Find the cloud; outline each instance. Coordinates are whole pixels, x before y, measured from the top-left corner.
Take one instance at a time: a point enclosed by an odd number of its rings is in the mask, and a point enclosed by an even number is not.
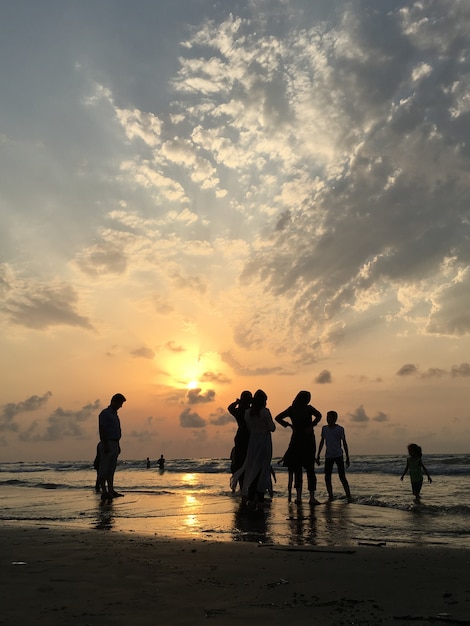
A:
[[[240,275],[240,288],[246,296],[233,314],[234,342],[249,351],[265,348],[291,359],[296,367],[313,363],[355,331],[367,312],[371,324],[405,322],[417,332],[462,336],[470,332],[468,313],[468,187],[468,139],[470,135],[466,30],[469,15],[462,3],[406,3],[389,9],[370,0],[353,0],[330,9],[280,2],[274,6],[283,30],[272,29],[272,18],[249,6],[220,20],[199,20],[178,52],[179,68],[170,79],[171,91],[141,99],[142,111],[132,101],[133,93],[122,94],[120,81],[96,84],[86,100],[86,120],[96,124],[101,158],[91,155],[85,185],[92,180],[99,193],[88,209],[94,238],[74,252],[75,263],[87,277],[127,278],[145,257],[148,270],[166,263],[165,275],[173,287],[206,296],[215,289],[209,271],[192,265],[189,251],[222,238],[230,241],[243,230],[239,251],[230,264]],[[76,301],[65,298],[61,319],[70,325],[91,325],[78,311]],[[155,296],[155,306],[160,314],[174,312],[176,304]],[[117,164],[110,177],[108,159]]]
[[[117,119],[125,130],[127,137],[131,140],[138,138],[151,148],[161,146],[161,136],[162,122],[153,114],[140,111],[137,109],[131,110],[116,108],[115,109]],[[110,92],[107,97],[111,97]]]
[[[153,301],[155,309],[160,315],[168,315],[174,311],[174,306],[168,302],[163,298],[159,295],[155,294],[153,297]]]
[[[123,161],[120,166],[122,174],[125,177],[131,182],[147,190],[159,194],[166,201],[180,205],[189,202],[183,186],[177,181],[170,176],[166,176],[156,169],[158,165],[136,156],[134,160]]]
[[[8,289],[6,289],[5,298],[0,306],[0,311],[9,318],[12,323],[35,330],[43,330],[55,326],[66,326],[77,327],[93,331],[93,326],[87,317],[79,314],[76,309],[79,297],[75,289],[70,285],[63,282],[55,281],[48,283],[30,280],[15,279],[8,281]]]
[[[389,417],[384,412],[380,411],[379,411],[376,416],[373,417],[372,420],[377,422],[382,423],[388,421],[389,421]]]
[[[366,413],[363,405],[360,405],[354,412],[350,413],[349,414],[350,417],[352,422],[357,423],[368,423],[370,420]]]
[[[35,411],[45,406],[52,394],[49,390],[42,396],[33,395],[23,401],[16,403],[7,403],[2,406],[0,416],[0,431],[10,430],[11,431],[18,431],[18,425],[14,422],[14,418],[21,413]]]
[[[168,341],[165,345],[166,349],[172,352],[179,353],[185,352],[186,350],[185,348],[179,345],[178,345],[173,341]]]
[[[470,286],[470,273],[468,268],[458,272],[449,280],[439,286],[431,296],[433,307],[431,314],[429,317],[427,329],[429,333],[440,334],[454,336],[462,336],[470,333],[470,314],[468,310]]]
[[[193,102],[185,121],[194,124],[191,136],[218,165],[218,176],[223,183],[222,167],[238,168],[240,181],[247,170],[260,189],[274,170],[279,174],[273,195],[263,198],[253,182],[245,198],[244,209],[252,216],[256,205],[265,208],[264,245],[255,246],[242,274],[244,284],[259,282],[267,296],[290,300],[285,335],[275,333],[286,349],[296,352],[304,329],[319,337],[332,321],[343,322],[343,334],[357,313],[377,310],[377,322],[385,311],[395,321],[406,318],[397,301],[397,285],[420,289],[422,304],[429,303],[434,291],[437,305],[424,319],[408,309],[406,319],[428,333],[461,335],[469,332],[468,288],[456,278],[470,263],[463,231],[467,231],[467,157],[464,147],[469,132],[468,105],[458,84],[466,79],[466,38],[462,27],[470,21],[464,5],[425,6],[419,3],[384,11],[371,2],[352,2],[324,21],[285,31],[282,38],[264,31],[263,24],[232,16],[222,24],[207,24],[189,41],[175,85],[184,107],[186,97]],[[238,344],[253,351],[267,340],[249,315],[246,323],[240,323],[234,335]],[[446,22],[445,36],[435,41],[433,23]],[[449,276],[448,258],[454,258],[453,276]],[[314,353],[322,349],[322,342],[310,347]],[[241,154],[226,147],[237,143]],[[441,208],[447,206],[445,220]]]
[[[87,11],[50,34],[47,46],[18,72],[15,53],[3,68],[11,78],[3,109],[0,249],[12,265],[0,267],[0,312],[6,326],[5,345],[16,349],[15,340],[60,327],[71,343],[99,321],[106,347],[117,343],[125,317],[136,335],[130,348],[136,358],[153,358],[146,344],[163,346],[161,356],[190,354],[196,330],[203,343],[223,352],[228,376],[292,376],[301,372],[311,379],[334,350],[344,366],[355,345],[358,358],[374,339],[389,359],[391,346],[419,345],[430,352],[411,351],[397,375],[410,384],[431,383],[450,375],[456,387],[469,375],[464,353],[470,333],[469,163],[470,153],[470,11],[464,1],[414,2],[276,0],[233,4],[230,15],[202,2],[196,10],[188,0],[185,16],[166,8],[162,20],[146,19],[154,36],[149,38],[140,13],[113,12],[103,28]],[[12,35],[5,26],[6,45],[14,50],[28,50],[27,27]],[[74,42],[89,42],[89,65],[81,61],[72,73]],[[203,378],[212,386],[230,381],[214,371]],[[129,37],[109,40],[109,32],[119,31],[124,16]],[[431,360],[435,336],[442,338],[440,355]],[[445,354],[453,354],[454,367],[439,365]],[[426,370],[406,361],[410,358],[432,364]],[[329,385],[328,376],[324,369],[315,382]],[[63,60],[50,72],[49,57]],[[195,404],[210,398],[201,393],[193,398]],[[141,62],[158,56],[158,64]],[[445,353],[449,337],[455,347]],[[168,375],[174,358],[164,364]],[[185,388],[177,401],[187,401]]]
[[[128,434],[126,431],[126,437],[130,437],[130,438],[138,440],[144,443],[150,441],[156,437],[156,433],[151,430],[144,430],[138,431],[133,429]]]
[[[77,411],[65,410],[59,407],[46,419],[45,424],[35,421],[26,429],[20,433],[19,438],[22,441],[32,441],[36,442],[53,441],[59,441],[70,438],[74,438],[78,439],[87,438],[87,433],[83,426],[92,416],[96,416],[101,406],[98,399],[93,403],[87,404]]]
[[[260,376],[269,374],[274,373],[278,373],[282,372],[282,366],[262,367],[252,368],[243,366],[228,352],[223,352],[221,356],[222,361],[228,364],[235,371],[237,375],[244,376]]]
[[[421,378],[425,379],[432,378],[441,378],[445,376],[458,377],[466,377],[470,376],[470,364],[466,363],[462,363],[459,365],[453,365],[449,371],[443,368],[435,367],[431,367],[421,373],[419,371],[418,365],[410,364],[406,364],[399,369],[397,373],[398,376],[407,376],[416,375],[420,373]]]
[[[171,276],[172,281],[177,289],[187,289],[195,291],[201,294],[205,294],[207,290],[207,286],[203,280],[198,276],[184,276],[179,272],[174,272]]]
[[[468,363],[461,363],[460,365],[456,365],[452,366],[451,371],[451,376],[454,377],[469,377],[470,375],[470,364]]]
[[[201,417],[198,413],[193,412],[188,408],[183,410],[179,417],[180,421],[180,426],[184,428],[204,428],[207,424],[206,420]]]
[[[404,365],[397,371],[396,375],[404,377],[413,375],[417,374],[419,368],[415,365],[410,363]]]
[[[131,355],[136,358],[143,358],[153,360],[155,357],[155,353],[152,349],[144,347],[142,347],[135,350],[131,351]]]
[[[315,383],[322,384],[327,384],[332,382],[332,379],[331,372],[327,370],[323,370],[316,376],[315,381]]]
[[[219,407],[215,412],[210,414],[209,418],[209,422],[211,425],[222,426],[229,424],[233,424],[234,421],[232,416],[225,410]]]
[[[448,374],[449,373],[445,370],[440,368],[429,368],[427,371],[422,373],[421,376],[424,378],[440,378]]]
[[[162,147],[162,153],[170,161],[181,164],[190,169],[191,173],[191,179],[195,182],[199,182],[204,190],[205,189],[216,187],[220,180],[215,176],[216,170],[207,159],[198,154],[198,148],[192,141],[179,139],[165,142]]]
[[[203,404],[213,402],[215,398],[216,394],[214,390],[208,390],[201,394],[201,388],[196,388],[194,389],[190,389],[187,394],[188,402],[190,404]]]
[[[379,423],[389,422],[389,416],[382,411],[378,411],[374,417],[370,418],[367,414],[363,405],[360,405],[356,410],[348,414],[351,418],[351,422],[358,424],[367,424],[372,421]]]
[[[224,374],[220,372],[205,371],[200,378],[201,382],[206,382],[222,384],[229,384],[232,382],[231,379]]]
[[[92,277],[109,274],[119,275],[124,274],[127,268],[128,264],[127,256],[122,248],[122,244],[118,244],[110,241],[103,241],[87,248],[77,255],[76,260],[77,265],[82,272]]]

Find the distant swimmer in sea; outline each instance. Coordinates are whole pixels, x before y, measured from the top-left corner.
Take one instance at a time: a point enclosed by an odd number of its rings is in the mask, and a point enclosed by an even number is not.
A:
[[[147,457],[146,462],[146,468],[149,469],[151,468],[151,463],[149,457]]]
[[[292,405],[277,415],[275,420],[285,428],[292,428],[291,440],[282,462],[288,469],[289,473],[288,498],[290,502],[291,495],[292,477],[294,478],[294,487],[296,491],[296,504],[302,504],[303,476],[304,467],[307,475],[307,484],[310,495],[309,504],[319,504],[315,497],[316,486],[315,463],[316,443],[315,439],[314,428],[321,419],[322,415],[320,411],[309,404],[311,397],[310,392],[304,390],[299,392],[293,400]]]
[[[405,468],[400,479],[403,481],[405,475],[409,472],[412,490],[412,492],[415,497],[415,502],[418,503],[422,500],[420,495],[423,483],[423,474],[427,475],[428,482],[432,484],[432,479],[422,460],[422,449],[419,445],[412,443],[407,446],[409,456],[408,456]]]
[[[165,467],[165,459],[162,453],[161,455],[157,462],[159,469],[159,470],[163,471]]]
[[[320,453],[326,443],[325,466],[324,470],[325,476],[325,482],[330,502],[334,499],[332,487],[332,469],[336,463],[338,470],[338,475],[343,486],[348,502],[352,502],[352,499],[349,484],[346,477],[345,470],[350,465],[349,452],[344,428],[337,423],[338,415],[336,411],[328,411],[327,416],[327,425],[322,427],[321,438],[316,461],[320,464]],[[343,449],[344,447],[345,461],[343,455]]]
[[[122,495],[115,491],[114,486],[114,476],[117,464],[117,460],[121,450],[120,446],[121,432],[121,426],[118,411],[127,399],[121,394],[117,393],[111,398],[110,405],[99,414],[99,432],[100,436],[99,453],[99,468],[98,472],[101,490],[101,500],[108,500]]]
[[[237,430],[234,439],[234,446],[231,455],[231,473],[233,474],[241,468],[246,458],[250,433],[245,418],[246,410],[251,406],[252,398],[252,393],[246,389],[240,394],[240,398],[238,398],[228,406],[227,410],[235,419],[237,423]],[[243,473],[239,478],[238,482],[241,490],[243,486]],[[234,491],[238,485],[235,484]]]

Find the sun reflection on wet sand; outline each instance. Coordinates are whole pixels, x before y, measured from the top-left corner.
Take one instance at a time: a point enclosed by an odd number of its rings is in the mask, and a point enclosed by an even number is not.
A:
[[[185,516],[182,522],[182,526],[190,528],[194,528],[200,525],[200,522],[196,511],[200,508],[200,502],[195,496],[191,495],[186,495],[184,504]],[[188,508],[190,512],[186,512]]]

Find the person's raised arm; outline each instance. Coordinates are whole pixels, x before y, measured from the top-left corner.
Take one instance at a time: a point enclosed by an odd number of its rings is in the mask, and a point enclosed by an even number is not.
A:
[[[321,412],[316,409],[316,408],[312,406],[312,414],[314,417],[315,418],[312,423],[313,427],[315,427],[320,421],[322,417],[322,416]]]
[[[230,414],[235,417],[236,417],[236,409],[239,403],[239,399],[237,399],[229,405],[227,409]]]
[[[280,424],[285,428],[292,425],[284,419],[286,418],[284,417],[288,417],[290,413],[290,406],[289,408],[285,410],[280,413],[275,417],[275,421]]]

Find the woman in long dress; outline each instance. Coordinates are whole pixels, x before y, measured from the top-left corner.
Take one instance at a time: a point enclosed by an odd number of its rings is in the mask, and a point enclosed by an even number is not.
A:
[[[322,414],[314,407],[310,405],[311,394],[307,391],[300,391],[293,401],[291,406],[276,416],[275,420],[284,427],[292,427],[291,441],[283,458],[283,464],[288,467],[290,473],[294,478],[294,486],[297,496],[295,502],[300,505],[302,501],[303,475],[303,469],[306,469],[308,488],[310,495],[310,504],[319,504],[315,497],[316,484],[315,465],[316,445],[314,427],[320,421]],[[290,417],[290,422],[286,421],[286,417]]]
[[[245,419],[246,410],[251,406],[252,398],[252,393],[246,389],[240,394],[240,398],[238,398],[228,406],[228,412],[236,419],[238,428],[234,440],[234,445],[231,456],[231,469],[232,475],[241,468],[246,458],[249,439],[249,431]],[[243,486],[243,473],[239,478],[240,490]]]
[[[250,434],[246,458],[243,466],[231,477],[231,486],[236,485],[241,474],[243,474],[242,505],[246,505],[249,502],[257,502],[259,508],[263,508],[265,491],[272,489],[271,469],[272,453],[272,440],[271,433],[275,431],[276,427],[269,410],[266,406],[267,396],[263,390],[257,390],[253,396],[252,406],[245,413],[245,420]]]

